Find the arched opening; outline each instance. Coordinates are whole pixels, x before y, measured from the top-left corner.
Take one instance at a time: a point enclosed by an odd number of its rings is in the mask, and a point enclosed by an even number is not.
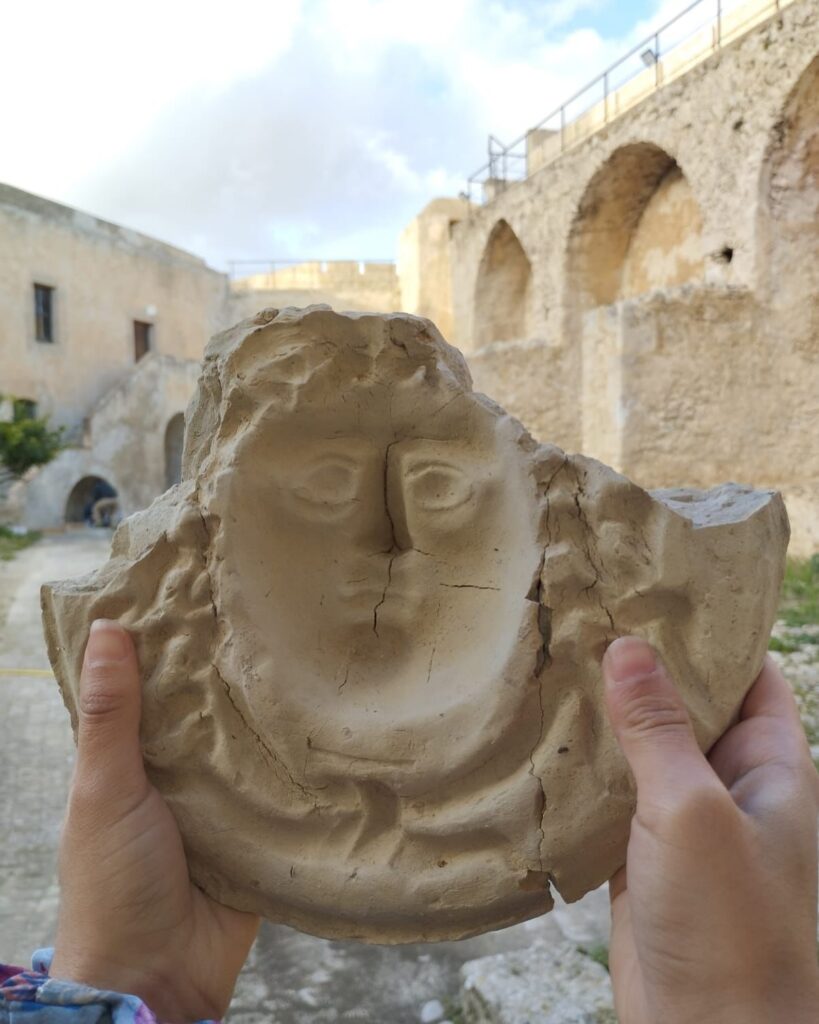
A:
[[[113,526],[119,517],[119,511],[117,491],[107,480],[98,476],[86,476],[79,480],[72,489],[67,499],[64,518],[66,523],[86,523],[90,525]]]
[[[165,473],[165,486],[169,488],[181,482],[185,424],[183,413],[178,413],[171,418],[166,427],[164,441]]]
[[[801,348],[819,349],[819,133],[816,126],[816,112],[819,108],[819,56],[804,71],[788,99],[782,117],[774,127],[762,173],[760,203],[761,219],[758,246],[763,291],[771,308],[780,320],[778,332]]]
[[[641,296],[650,296],[704,277],[702,215],[689,184],[673,156],[654,143],[644,142],[624,146],[614,151],[588,182],[578,206],[569,236],[565,287],[566,341],[579,360],[582,383],[581,408],[583,451],[626,472],[628,453],[645,438],[639,412],[645,405],[640,388],[648,378],[645,368],[653,357],[652,348],[666,313],[652,303],[625,302]]]
[[[491,231],[477,275],[475,301],[475,343],[479,348],[495,342],[519,340],[530,335],[531,277],[531,264],[517,236],[505,220],[500,220]]]
[[[663,288],[668,288],[703,279],[704,274],[704,259],[702,249],[702,218],[699,206],[687,180],[678,165],[674,164],[664,176],[646,205],[634,231],[625,258],[620,290],[620,298],[631,298]]]
[[[687,180],[672,156],[654,144],[640,143],[623,147],[615,152],[592,178],[579,204],[570,236],[568,259],[568,290],[573,308],[581,310],[610,305],[620,300],[700,279],[704,273],[701,212]]]

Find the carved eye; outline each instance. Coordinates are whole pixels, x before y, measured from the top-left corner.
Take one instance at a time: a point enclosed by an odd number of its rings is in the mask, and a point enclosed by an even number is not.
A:
[[[407,474],[407,487],[413,501],[421,508],[431,512],[437,512],[455,509],[470,500],[473,495],[473,486],[468,476],[461,470],[456,467],[441,463],[432,463],[415,468]]]
[[[293,489],[294,495],[303,501],[318,505],[333,507],[345,506],[356,500],[359,486],[359,474],[356,466],[343,460],[328,459],[317,463],[307,469]]]

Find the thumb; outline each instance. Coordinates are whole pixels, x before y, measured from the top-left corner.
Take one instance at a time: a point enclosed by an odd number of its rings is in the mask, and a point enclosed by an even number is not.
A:
[[[709,786],[718,781],[697,743],[687,711],[682,699],[651,646],[640,638],[629,636],[616,639],[605,652],[602,665],[608,713],[619,744],[635,777],[639,803],[661,807],[675,802],[674,798],[700,785]]]
[[[135,650],[129,633],[116,622],[99,618],[92,623],[85,653],[80,683],[78,735],[77,781],[109,796],[142,796],[146,783],[139,738],[141,707],[141,689]]]

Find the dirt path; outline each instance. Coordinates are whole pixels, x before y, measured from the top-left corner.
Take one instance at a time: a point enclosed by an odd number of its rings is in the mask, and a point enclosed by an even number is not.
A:
[[[59,831],[73,760],[73,746],[69,723],[49,668],[40,622],[39,585],[46,580],[89,572],[106,559],[111,537],[102,531],[77,532],[47,538],[20,553],[11,562],[0,562],[0,774],[0,819],[4,824],[0,840],[0,959],[25,965],[33,949],[53,942],[57,903],[56,854]]]

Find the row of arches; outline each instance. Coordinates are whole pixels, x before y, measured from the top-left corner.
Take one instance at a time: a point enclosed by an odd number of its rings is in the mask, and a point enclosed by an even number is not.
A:
[[[704,278],[703,216],[689,183],[673,156],[653,143],[636,143],[616,150],[588,183],[574,217],[567,248],[567,279],[570,308],[580,312]],[[800,79],[774,132],[764,163],[760,201],[759,248],[765,252],[768,298],[785,310],[819,291],[819,136],[816,131],[816,111],[819,107],[819,58],[815,59]],[[534,288],[531,261],[509,222],[500,219],[491,230],[478,268],[474,300],[474,340],[477,347],[532,336]],[[729,263],[734,253],[727,246],[715,257]]]

